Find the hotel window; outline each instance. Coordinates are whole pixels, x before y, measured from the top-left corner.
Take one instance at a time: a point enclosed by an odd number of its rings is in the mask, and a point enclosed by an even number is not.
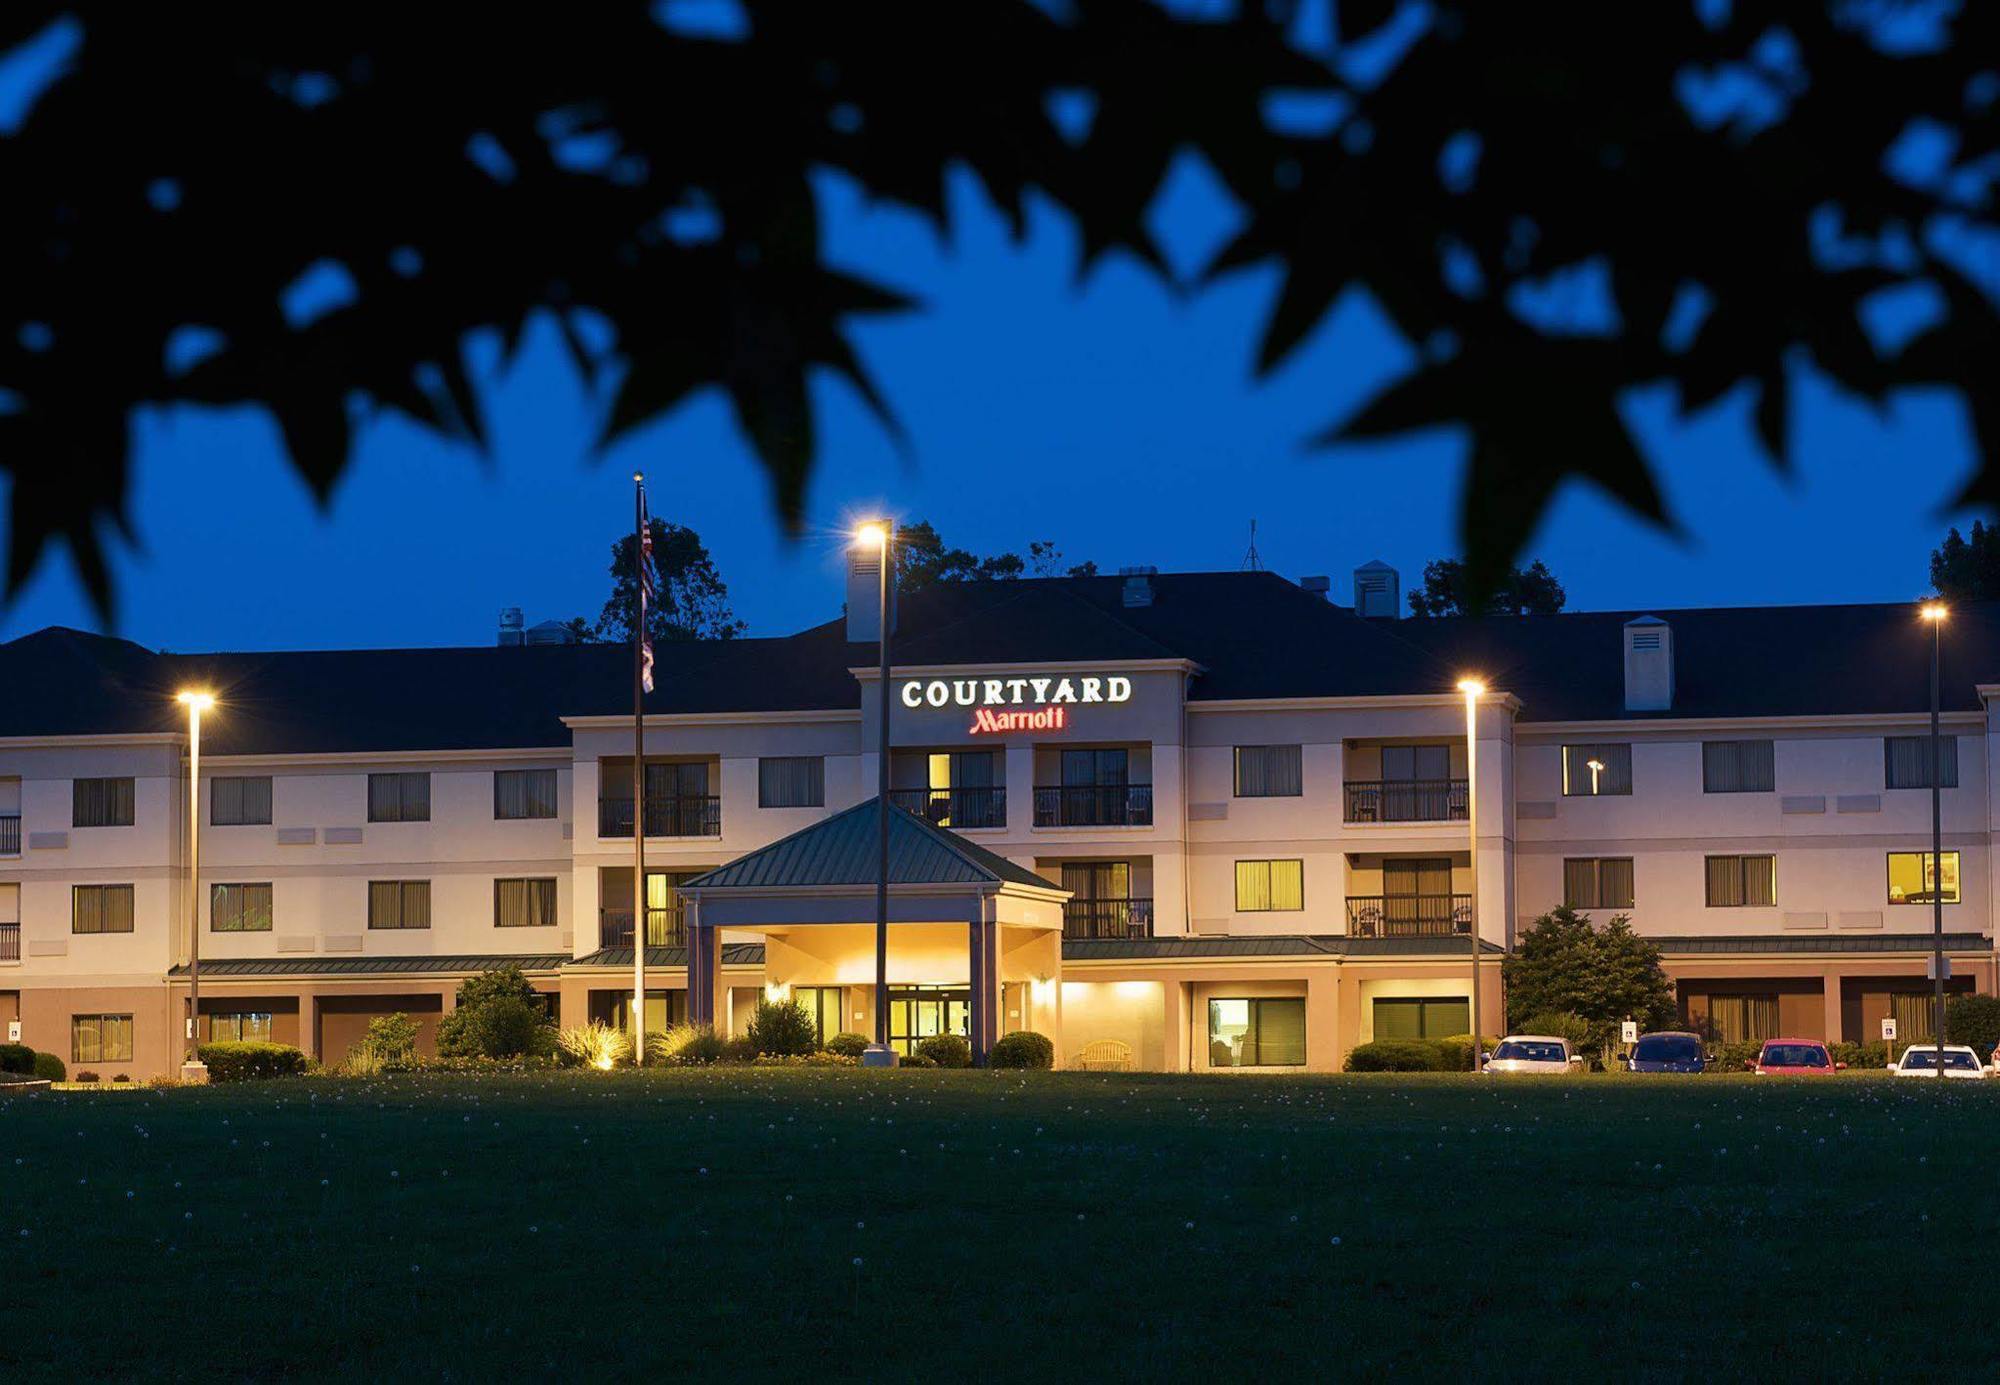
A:
[[[1303,911],[1303,862],[1298,859],[1236,861],[1235,867],[1236,910],[1240,912]]]
[[[557,814],[557,771],[552,768],[496,771],[494,775],[494,816],[496,820],[554,819]],[[426,785],[424,817],[428,819],[428,789]]]
[[[1885,787],[1889,789],[1928,789],[1931,785],[1932,742],[1928,735],[1885,738]],[[1942,736],[1938,745],[1939,762],[1941,767],[1940,788],[1957,788],[1959,783],[1958,772],[1957,739],[1952,736]]]
[[[273,886],[269,883],[246,883],[230,884],[218,883],[211,886],[211,932],[269,932],[273,926]]]
[[[1586,910],[1603,909],[1624,910],[1634,906],[1634,875],[1632,858],[1569,858],[1564,861],[1564,903],[1569,908]]]
[[[1931,904],[1939,885],[1934,856],[1929,852],[1891,852],[1887,854],[1888,872],[1888,903],[1893,904]],[[1959,851],[1943,852],[1942,903],[1953,904],[1961,903]]]
[[[269,825],[272,820],[272,779],[268,776],[250,777],[217,777],[211,781],[211,826],[244,825]]]
[[[1705,793],[1768,792],[1774,791],[1774,743],[1769,740],[1703,742],[1703,787]]]
[[[759,762],[759,808],[824,807],[824,758],[819,756],[799,757],[760,757]]]
[[[1249,1067],[1302,1066],[1305,1062],[1305,1002],[1303,998],[1250,998],[1209,1000],[1209,1046],[1211,1067]]]
[[[1451,777],[1451,748],[1446,745],[1384,745],[1380,752],[1380,777],[1384,782],[1405,783],[1433,783],[1449,781]]]
[[[1374,1000],[1372,1009],[1374,1039],[1438,1039],[1468,1034],[1470,1030],[1470,1008],[1468,999],[1445,997],[1385,997]]]
[[[75,1063],[128,1062],[133,1060],[133,1016],[129,1014],[90,1014],[72,1016],[72,1056]]]
[[[1302,796],[1302,748],[1298,745],[1273,745],[1269,746],[1238,746],[1234,752],[1234,795],[1241,798]]]
[[[73,783],[73,803],[72,826],[76,828],[126,826],[134,825],[135,781],[132,777],[76,779]]]
[[[822,1047],[827,1039],[844,1030],[843,1013],[843,991],[841,987],[801,987],[793,987],[792,999],[813,1018],[816,1040]]]
[[[1563,794],[1567,796],[1626,796],[1632,793],[1631,749],[1630,744],[1597,744],[1566,745],[1562,748]]]
[[[495,926],[503,928],[526,927],[555,927],[558,921],[555,878],[501,878],[495,880]]]
[[[273,1033],[273,1014],[261,1012],[230,1012],[203,1015],[206,1042],[271,1042]]]
[[[380,930],[425,929],[430,928],[430,882],[426,880],[407,880],[403,881],[369,881],[367,928]]]
[[[1735,995],[1712,995],[1708,997],[1709,1028],[1715,1039],[1722,1043],[1747,1043],[1760,1042],[1779,1036],[1779,1003],[1776,993]]]
[[[1770,855],[1710,856],[1706,858],[1706,903],[1708,907],[1767,907],[1775,905],[1775,857]]]
[[[430,779],[428,772],[400,772],[396,773],[376,773],[368,775],[368,821],[380,823],[409,822],[428,822],[431,816]]]
[[[130,933],[134,931],[134,886],[130,884],[78,885],[73,887],[73,910],[72,933],[79,934]]]

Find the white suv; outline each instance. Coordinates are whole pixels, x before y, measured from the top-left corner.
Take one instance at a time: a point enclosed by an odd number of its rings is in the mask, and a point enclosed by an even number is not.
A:
[[[1990,1073],[1973,1048],[1961,1045],[1946,1045],[1943,1050],[1944,1076],[1950,1079],[1985,1079]],[[1903,1054],[1900,1062],[1888,1066],[1895,1077],[1937,1077],[1938,1066],[1935,1045],[1912,1045]]]

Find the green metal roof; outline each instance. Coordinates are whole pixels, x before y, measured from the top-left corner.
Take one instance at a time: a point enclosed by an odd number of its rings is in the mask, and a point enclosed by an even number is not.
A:
[[[596,968],[600,967],[630,970],[634,962],[632,947],[626,946],[601,949],[568,962],[571,968]],[[724,943],[721,948],[721,963],[725,966],[761,966],[764,960],[765,949],[762,943]],[[645,964],[650,968],[683,968],[687,965],[688,949],[684,946],[674,947],[647,947]]]
[[[1344,935],[1276,935],[1268,936],[1198,936],[1121,939],[1064,939],[1064,961],[1260,957],[1283,957],[1468,956],[1465,938],[1446,935],[1396,938],[1355,938]],[[1485,954],[1500,955],[1504,950],[1489,942],[1484,945]]]
[[[742,888],[872,885],[878,874],[877,800],[872,798],[679,885],[682,891]],[[1047,890],[1059,889],[1054,883],[950,831],[935,826],[900,807],[890,807],[889,880],[892,885],[952,885],[984,886],[1011,883]]]
[[[267,977],[327,977],[420,974],[476,973],[512,964],[528,972],[555,972],[571,960],[567,954],[451,954],[419,956],[291,957],[244,959],[204,959],[200,965],[203,978]],[[178,965],[170,969],[169,976],[187,976],[188,966]]]
[[[1647,939],[1667,955],[1859,953],[1926,954],[1934,949],[1934,934],[1918,933],[1829,934],[1757,936],[1743,935],[1717,936],[1660,936]],[[1992,945],[1984,934],[1959,932],[1943,934],[1944,949],[1949,953],[1987,952]]]

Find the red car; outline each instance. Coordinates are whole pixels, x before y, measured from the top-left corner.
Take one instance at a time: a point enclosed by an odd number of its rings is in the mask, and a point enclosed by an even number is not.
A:
[[[1833,1063],[1827,1046],[1823,1041],[1798,1038],[1776,1038],[1764,1042],[1754,1068],[1757,1075],[1816,1075],[1829,1076],[1846,1065]]]

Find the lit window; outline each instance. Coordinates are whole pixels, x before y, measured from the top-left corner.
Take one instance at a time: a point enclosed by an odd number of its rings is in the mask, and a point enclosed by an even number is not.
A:
[[[1306,1029],[1304,998],[1210,999],[1209,1003],[1209,1041],[1210,1067],[1244,1067],[1302,1066],[1306,1059]]]
[[[1297,859],[1237,861],[1236,866],[1236,908],[1238,912],[1303,911],[1303,862]]]
[[[1888,870],[1888,903],[1893,904],[1929,904],[1934,902],[1939,885],[1934,856],[1929,852],[1891,852],[1887,854]],[[1943,852],[1942,903],[1953,904],[1960,903],[1960,854],[1956,851]]]
[[[1563,794],[1567,796],[1627,796],[1633,792],[1630,744],[1581,744],[1562,747]]]

